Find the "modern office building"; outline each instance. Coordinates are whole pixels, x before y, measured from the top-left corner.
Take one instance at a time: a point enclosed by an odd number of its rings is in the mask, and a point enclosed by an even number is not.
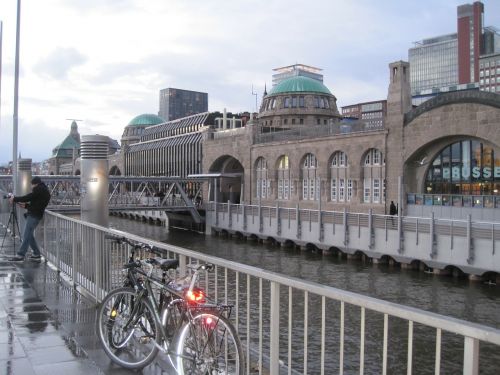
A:
[[[290,78],[300,76],[307,77],[319,81],[323,84],[323,75],[320,73],[322,69],[302,64],[296,64],[288,66],[273,69],[274,73],[272,76],[272,83],[273,87],[277,85],[283,81]]]
[[[170,121],[208,111],[208,95],[207,93],[171,88],[168,88],[160,90],[159,107],[159,116],[166,121]]]
[[[484,11],[484,4],[477,1],[472,4],[465,4],[457,7],[457,32],[422,40],[415,43],[414,47],[409,49],[410,79],[413,104],[418,105],[432,97],[438,94],[453,91],[481,89],[480,80],[480,60],[483,55],[498,53],[500,46],[500,35],[495,27],[483,27]]]
[[[410,75],[412,96],[417,96],[422,94],[426,90],[452,86],[458,84],[458,46],[457,33],[426,39],[415,43],[414,47],[409,49]]]

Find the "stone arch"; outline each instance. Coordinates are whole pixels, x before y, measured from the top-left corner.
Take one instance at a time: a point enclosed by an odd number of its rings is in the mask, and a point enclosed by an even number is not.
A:
[[[457,134],[457,135],[438,138],[433,140],[430,142],[422,145],[406,158],[405,163],[405,176],[408,192],[415,193],[426,193],[425,189],[426,175],[432,167],[432,162],[440,153],[446,147],[460,141],[469,140],[474,140],[498,150],[500,149],[500,145],[495,144],[489,140],[469,135]]]
[[[217,184],[217,192],[215,189],[211,189],[209,200],[217,200],[219,202],[225,202],[229,201],[232,203],[240,203],[243,196],[242,186],[243,186],[245,170],[241,162],[233,156],[225,154],[219,157],[209,166],[209,173],[217,173],[221,175],[218,179]],[[215,183],[211,185],[215,187]]]

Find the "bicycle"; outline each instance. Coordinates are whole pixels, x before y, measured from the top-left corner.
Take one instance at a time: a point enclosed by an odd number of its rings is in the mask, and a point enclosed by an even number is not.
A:
[[[167,272],[178,267],[178,260],[157,257],[144,260],[134,260],[133,255],[124,268],[128,271],[124,286],[111,291],[103,300],[99,307],[97,322],[97,333],[106,353],[114,363],[126,368],[133,369],[143,368],[152,362],[159,351],[167,354],[169,361],[179,374],[244,374],[244,363],[242,347],[236,331],[229,319],[233,306],[218,303],[208,302],[204,291],[196,287],[200,273],[214,270],[213,264],[205,264],[190,266],[194,271],[192,275],[182,278],[170,277]],[[134,244],[126,238],[113,240],[133,246],[134,250],[138,248],[154,251],[149,245]],[[152,275],[154,266],[159,266],[163,271],[162,280]],[[153,286],[158,288],[159,298],[155,297]]]

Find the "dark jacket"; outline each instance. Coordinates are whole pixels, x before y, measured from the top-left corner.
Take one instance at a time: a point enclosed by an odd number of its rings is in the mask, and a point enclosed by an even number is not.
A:
[[[389,211],[390,215],[396,215],[398,212],[396,205],[392,202],[391,202]]]
[[[33,188],[32,192],[26,195],[22,196],[14,196],[14,202],[23,202],[27,203],[26,207],[27,211],[27,214],[37,218],[42,219],[45,209],[50,201],[50,193],[47,187],[44,183],[39,183]]]

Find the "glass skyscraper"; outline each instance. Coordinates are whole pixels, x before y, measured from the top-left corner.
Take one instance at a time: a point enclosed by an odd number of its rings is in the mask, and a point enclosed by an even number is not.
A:
[[[412,96],[420,95],[422,91],[430,89],[456,85],[458,84],[458,43],[457,34],[451,34],[423,40],[415,43],[415,47],[409,49],[410,77]]]
[[[208,111],[208,95],[207,93],[171,88],[168,88],[160,90],[159,107],[158,115],[166,121],[170,121],[181,118]]]

